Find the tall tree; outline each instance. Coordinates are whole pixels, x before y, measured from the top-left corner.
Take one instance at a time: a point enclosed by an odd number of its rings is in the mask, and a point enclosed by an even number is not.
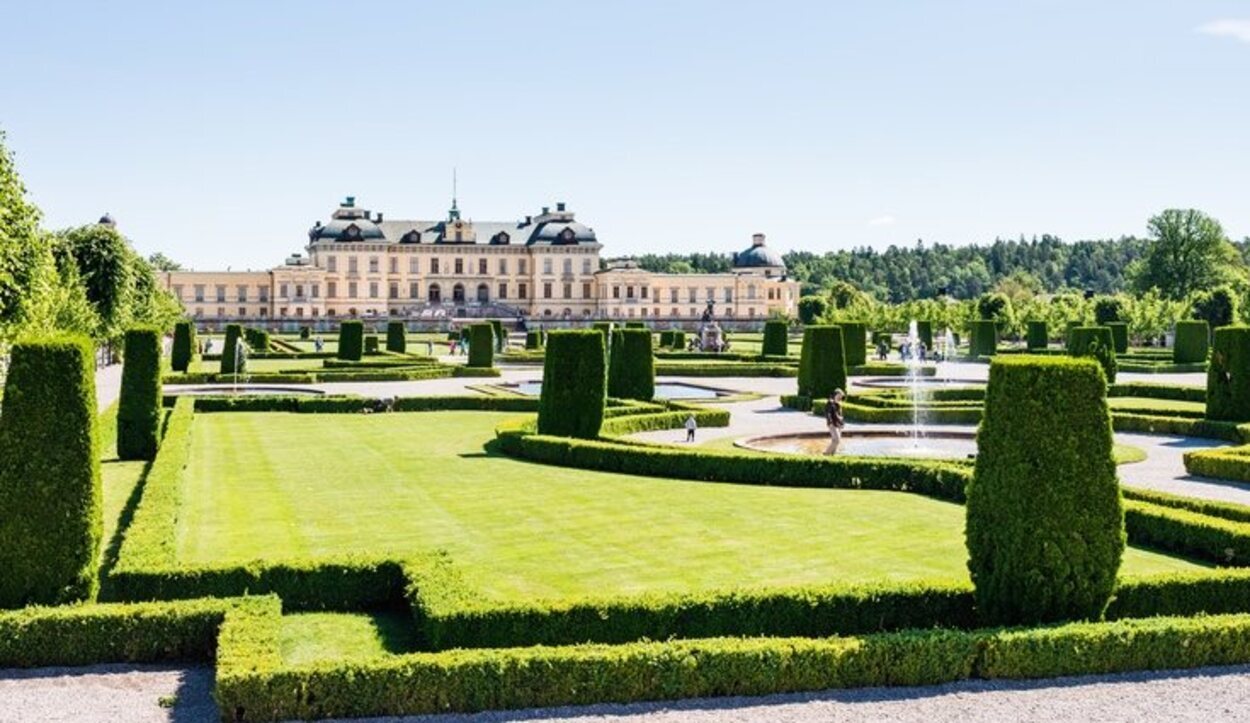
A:
[[[1202,212],[1194,209],[1168,209],[1150,219],[1147,225],[1154,239],[1134,272],[1133,285],[1141,292],[1157,287],[1164,297],[1171,299],[1183,299],[1196,292],[1243,280],[1245,272],[1240,255],[1227,238],[1219,222]]]
[[[29,292],[33,278],[39,274],[46,258],[47,244],[39,229],[41,215],[38,209],[26,199],[26,190],[17,172],[13,157],[4,143],[5,135],[0,131],[0,327],[8,329],[21,322],[28,313],[30,305],[34,300]]]

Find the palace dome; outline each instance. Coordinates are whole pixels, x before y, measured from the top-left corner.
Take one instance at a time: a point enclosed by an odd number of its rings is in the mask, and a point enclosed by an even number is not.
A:
[[[785,263],[781,255],[764,244],[764,234],[754,234],[752,246],[743,252],[734,254],[733,263],[733,268],[758,268],[769,267],[785,269]]]

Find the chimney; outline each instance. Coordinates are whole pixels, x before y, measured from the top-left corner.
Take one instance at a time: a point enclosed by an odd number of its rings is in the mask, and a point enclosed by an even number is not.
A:
[[[347,196],[344,201],[342,205],[349,208],[354,207],[355,203],[355,196]]]
[[[550,210],[550,207],[548,207],[544,206],[543,208],[542,206],[542,215],[548,215]]]
[[[381,212],[377,212],[376,219],[375,223],[381,223],[383,220],[383,213]]]
[[[752,237],[752,247],[760,247],[765,245],[765,235],[762,233],[755,233]]]
[[[532,222],[532,216],[530,215],[526,215],[525,218],[524,225],[529,226]]]
[[[566,206],[565,202],[557,202],[557,212],[563,212],[566,210]]]

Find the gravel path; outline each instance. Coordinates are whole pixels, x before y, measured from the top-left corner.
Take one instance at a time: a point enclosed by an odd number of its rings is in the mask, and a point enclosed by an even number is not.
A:
[[[211,697],[213,670],[207,667],[179,668],[160,666],[103,665],[83,668],[48,668],[25,670],[0,670],[0,723],[70,722],[100,721],[110,723],[207,723],[218,720],[216,707]]]

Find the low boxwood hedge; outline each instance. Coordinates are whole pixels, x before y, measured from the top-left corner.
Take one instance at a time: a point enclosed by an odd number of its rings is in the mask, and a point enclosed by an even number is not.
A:
[[[657,361],[655,365],[655,374],[659,376],[688,377],[793,377],[797,375],[797,367],[793,365],[772,363],[726,362],[692,363]]]
[[[1209,449],[1188,452],[1184,453],[1184,464],[1187,472],[1191,474],[1243,482],[1250,482],[1250,444],[1235,447]]]

